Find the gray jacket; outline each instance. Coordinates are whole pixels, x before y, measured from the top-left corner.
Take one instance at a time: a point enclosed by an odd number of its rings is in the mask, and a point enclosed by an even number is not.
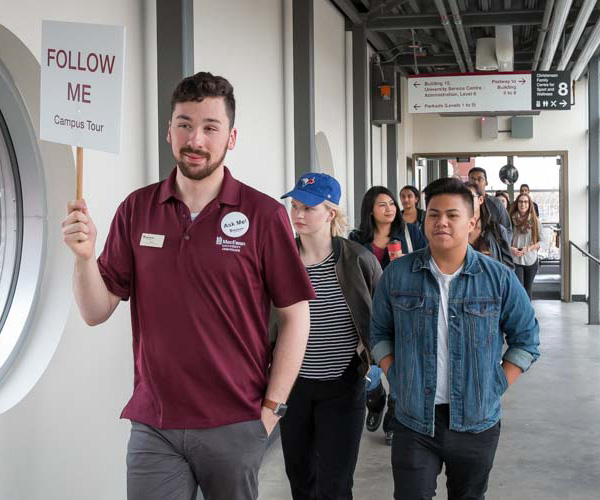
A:
[[[377,284],[382,273],[380,265],[376,257],[368,250],[358,243],[339,237],[333,237],[333,245],[336,275],[342,292],[347,303],[356,329],[359,337],[357,352],[361,361],[358,370],[361,377],[366,375],[372,363],[372,358],[370,346],[370,332],[372,300]],[[271,343],[275,343],[278,333],[277,316],[274,308],[271,308],[271,315],[269,323],[269,336]],[[300,245],[299,238],[296,243]]]

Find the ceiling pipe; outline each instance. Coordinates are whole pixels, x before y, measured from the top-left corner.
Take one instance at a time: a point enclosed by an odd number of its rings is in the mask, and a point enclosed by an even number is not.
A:
[[[440,15],[442,25],[448,37],[461,72],[465,74],[466,70],[456,38],[453,31],[452,27],[448,18],[446,9],[444,5],[443,0],[433,0],[436,6]]]
[[[589,61],[596,51],[600,44],[600,19],[594,27],[587,40],[584,47],[581,52],[571,71],[571,78],[575,81],[581,77],[587,67]]]
[[[577,45],[586,26],[588,20],[593,10],[597,0],[586,0],[580,10],[566,47],[563,53],[557,69],[561,71],[565,69]]]
[[[473,63],[471,58],[469,46],[464,28],[463,26],[459,8],[456,0],[448,0],[452,14],[454,22],[461,44],[466,63],[468,67],[469,73],[474,71]]]
[[[532,70],[536,71],[538,66],[544,44],[554,4],[554,0],[548,0],[546,5],[540,30],[537,43],[533,61],[532,64]]]
[[[549,71],[560,39],[572,2],[572,0],[558,0],[554,13],[551,26],[540,68],[541,71]]]

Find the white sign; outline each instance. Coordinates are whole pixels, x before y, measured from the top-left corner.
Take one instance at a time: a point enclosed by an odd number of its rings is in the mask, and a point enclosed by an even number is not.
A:
[[[510,73],[449,75],[408,76],[408,104],[410,113],[440,113],[513,111],[532,110],[531,76],[530,72]]]
[[[41,85],[40,126],[40,138],[44,140],[99,150],[117,154],[120,149],[122,98],[125,46],[125,27],[62,22],[42,21]]]

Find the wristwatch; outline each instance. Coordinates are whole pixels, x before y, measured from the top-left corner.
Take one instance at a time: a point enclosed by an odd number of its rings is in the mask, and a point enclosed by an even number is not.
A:
[[[284,403],[278,402],[273,401],[265,398],[262,405],[267,408],[272,410],[274,414],[280,417],[284,417],[286,412],[288,408],[288,405]]]

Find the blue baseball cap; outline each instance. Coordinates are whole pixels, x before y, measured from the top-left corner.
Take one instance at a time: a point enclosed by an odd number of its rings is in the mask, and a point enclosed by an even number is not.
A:
[[[310,172],[302,175],[296,184],[294,189],[280,197],[283,198],[291,197],[308,206],[315,206],[325,201],[329,201],[338,206],[341,196],[341,188],[339,183],[335,178],[323,173]]]

